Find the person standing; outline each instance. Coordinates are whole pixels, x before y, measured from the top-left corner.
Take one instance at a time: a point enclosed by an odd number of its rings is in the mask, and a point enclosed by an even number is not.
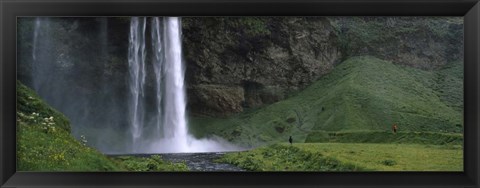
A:
[[[396,123],[394,123],[392,127],[393,133],[396,134],[397,132],[398,127]]]
[[[293,141],[292,136],[290,136],[289,138],[289,142],[292,146]]]

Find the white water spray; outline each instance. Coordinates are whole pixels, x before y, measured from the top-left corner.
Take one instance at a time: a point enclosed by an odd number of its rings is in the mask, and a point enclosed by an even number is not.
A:
[[[155,137],[159,138],[163,137],[162,130],[163,114],[162,101],[162,79],[164,74],[164,70],[163,68],[165,59],[163,54],[165,47],[162,40],[164,33],[161,29],[161,23],[160,18],[156,17],[152,19],[151,26],[152,47],[153,55],[154,55],[153,62],[154,71],[155,75],[156,87],[156,100],[157,105],[156,109],[156,113],[155,130],[154,128],[155,133]]]
[[[179,18],[166,18],[166,50],[165,57],[166,63],[165,88],[166,86],[165,95],[165,106],[164,133],[166,139],[170,139],[175,143],[178,151],[184,152],[188,151],[187,140],[187,123],[185,117],[186,103],[185,99],[184,76],[185,71],[182,60],[182,51],[181,44]]]
[[[130,77],[130,119],[132,139],[132,150],[133,152],[137,151],[139,142],[142,136],[142,130],[144,122],[143,120],[144,116],[143,111],[143,98],[144,94],[145,74],[145,58],[146,54],[145,49],[145,38],[146,18],[142,18],[132,17],[131,20],[129,42],[128,61]]]
[[[41,21],[41,20],[38,16],[35,20],[34,35],[33,42],[32,57],[33,61],[36,61],[37,53],[37,42],[38,44],[37,40],[40,31]]]
[[[237,150],[240,149],[219,138],[211,139],[196,139],[189,134],[188,130],[186,114],[186,107],[185,70],[185,66],[182,57],[181,28],[181,23],[180,18],[172,17],[160,19],[156,17],[151,19],[152,58],[155,80],[155,117],[150,129],[144,126],[145,121],[144,108],[145,77],[146,73],[145,66],[145,23],[146,18],[132,18],[130,30],[130,39],[129,58],[131,102],[130,101],[131,115],[130,113],[132,136],[133,140],[132,144],[134,153],[168,153],[191,152],[210,152]],[[143,130],[154,130],[153,138],[148,138],[148,135],[142,135]]]

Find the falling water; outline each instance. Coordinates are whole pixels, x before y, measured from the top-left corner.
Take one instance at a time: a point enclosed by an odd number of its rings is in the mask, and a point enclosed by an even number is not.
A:
[[[133,17],[130,21],[129,43],[128,50],[128,63],[127,96],[115,94],[116,89],[121,87],[112,86],[108,79],[97,80],[103,91],[94,96],[75,87],[70,87],[64,78],[76,79],[78,75],[74,66],[75,48],[71,47],[64,43],[55,40],[54,31],[62,31],[60,24],[53,19],[47,18],[37,18],[34,22],[34,27],[32,53],[32,83],[36,92],[50,104],[60,110],[70,118],[73,126],[72,132],[77,135],[84,134],[82,126],[91,124],[98,125],[95,130],[112,130],[124,133],[118,124],[127,123],[129,128],[126,132],[127,137],[123,143],[113,150],[111,143],[118,142],[112,138],[107,139],[107,143],[100,141],[96,146],[102,146],[102,151],[118,151],[134,153],[167,153],[190,152],[205,152],[238,150],[238,148],[219,138],[209,138],[199,139],[195,138],[188,133],[186,111],[185,66],[182,59],[181,26],[181,18],[150,18],[150,37],[146,35],[147,17]],[[98,40],[93,43],[98,46],[98,61],[104,63],[108,62],[108,25],[107,19],[100,19]],[[146,44],[151,45],[152,54],[147,59]],[[96,118],[95,113],[88,113],[92,111],[101,113],[100,118]],[[64,37],[76,36],[69,32]],[[119,139],[124,138],[122,134],[115,138]],[[126,101],[125,108],[123,106],[122,101]],[[109,131],[101,134],[110,135]],[[156,82],[146,84],[149,80]],[[128,117],[121,117],[126,113]],[[76,28],[74,23],[71,28]],[[118,135],[112,131],[112,135]],[[152,65],[153,71],[149,69]]]
[[[164,38],[164,33],[161,29],[160,24],[161,26],[160,19],[156,17],[152,19],[151,25],[152,47],[154,57],[153,59],[153,63],[155,75],[156,87],[156,100],[157,105],[156,110],[156,120],[154,125],[155,127],[155,134],[154,134],[157,138],[161,138],[163,135],[161,130],[162,128],[163,117],[162,110],[162,77],[164,73],[163,68],[165,59],[164,52],[164,47],[163,43],[162,38]]]
[[[150,148],[144,152],[163,153],[192,152],[201,152],[222,151],[237,150],[240,149],[219,138],[211,139],[197,139],[189,135],[188,131],[186,115],[186,94],[184,76],[185,78],[185,66],[182,57],[181,28],[181,23],[180,18],[173,17],[169,17],[162,20],[159,18],[152,18],[151,27],[153,58],[154,68],[156,83],[157,116],[155,126],[158,136],[149,142]]]
[[[36,61],[37,51],[37,43],[38,43],[37,41],[38,35],[40,31],[41,22],[40,17],[37,17],[35,20],[34,37],[33,42],[32,57],[33,61]]]
[[[184,80],[184,75],[185,69],[182,60],[182,55],[180,25],[180,19],[175,17],[165,18],[161,21],[159,17],[154,17],[151,22],[152,48],[154,55],[153,59],[156,82],[156,98],[157,110],[155,126],[157,133],[157,139],[161,139],[163,144],[168,143],[169,147],[158,147],[162,151],[188,152],[188,148],[187,139],[188,135],[187,130],[187,123],[185,115],[186,107]]]
[[[52,102],[55,97],[55,94],[51,94],[51,88],[58,86],[58,83],[51,81],[60,75],[60,73],[53,71],[56,68],[58,57],[51,52],[54,51],[54,45],[52,41],[54,39],[52,35],[50,22],[50,18],[46,17],[37,17],[34,22],[35,24],[34,29],[32,51],[31,72],[31,80],[32,88],[43,98],[48,101],[50,101],[52,106],[57,107],[58,103]]]
[[[48,18],[41,17],[37,17],[35,20],[32,51],[32,60],[31,81],[34,89],[39,92],[41,96],[45,96],[45,90],[43,90],[44,86],[49,80],[52,76],[52,73],[47,76],[42,75],[50,69],[52,65],[52,61],[55,59],[49,54],[49,50],[51,50],[51,46],[50,44],[51,38],[49,34],[49,22]]]
[[[183,152],[187,151],[187,123],[185,117],[186,103],[185,99],[184,76],[185,71],[182,60],[182,53],[180,33],[180,24],[179,18],[169,17],[166,21],[166,47],[165,58],[166,62],[165,69],[166,67],[165,84],[165,112],[164,129],[166,138],[172,140],[177,147],[176,149]]]
[[[95,75],[77,64],[76,59],[85,60],[77,57],[86,53],[76,53],[78,48],[62,41],[78,36],[82,21],[76,20],[65,31],[64,20],[42,17],[33,20],[33,27],[31,63],[31,84],[35,91],[46,101],[55,108],[66,114],[72,123],[72,133],[77,136],[85,134],[92,139],[93,146],[105,152],[154,153],[205,152],[238,150],[238,148],[219,138],[214,137],[199,139],[195,138],[188,133],[188,124],[186,113],[185,65],[182,59],[181,30],[181,18],[149,18],[149,29],[150,35],[146,36],[147,18],[143,17],[131,17],[128,39],[128,76],[126,84],[120,83],[111,83],[111,80],[119,80],[121,76],[108,75],[109,49],[108,33],[113,30],[108,29],[108,18],[102,18],[98,20],[98,39],[86,44],[95,45],[95,52],[89,52],[98,66],[105,69],[100,79],[94,80],[98,83],[87,83],[83,86],[75,81],[84,74]],[[127,86],[126,95],[116,93]],[[123,124],[128,124],[128,130],[123,129]],[[151,55],[147,57],[147,50],[151,50]],[[102,92],[93,91],[100,88]],[[102,134],[103,138],[95,137]]]
[[[109,57],[108,38],[111,34],[108,28],[108,18],[93,18],[89,22],[87,19],[69,18],[35,17],[37,18],[21,18],[21,20],[31,20],[32,36],[31,56],[27,59],[20,60],[18,64],[31,73],[20,81],[34,89],[39,96],[50,105],[64,114],[71,122],[72,134],[78,138],[83,134],[87,137],[89,145],[98,149],[103,152],[131,152],[132,129],[125,130],[126,124],[130,125],[130,108],[131,98],[129,90],[122,90],[130,87],[130,79],[126,79],[127,83],[123,83],[123,74],[116,75],[108,64],[112,61]],[[95,34],[82,30],[85,24],[89,27],[93,26],[93,19],[97,20],[98,26]],[[22,49],[29,49],[24,46],[18,46]],[[121,82],[112,84],[112,80]],[[139,111],[144,110],[138,106]],[[144,123],[136,123],[140,126]],[[89,64],[93,66],[84,66]],[[96,76],[91,78],[86,77]]]
[[[132,150],[135,152],[140,139],[142,135],[143,119],[143,99],[144,95],[145,73],[145,58],[146,54],[145,49],[145,40],[146,18],[133,17],[131,20],[129,42],[128,61],[130,77],[130,118],[131,130],[133,146]]]
[[[37,75],[39,64],[38,66],[37,57],[37,53],[39,33],[41,32],[41,18],[39,17],[38,16],[35,20],[34,34],[33,37],[32,57],[32,68],[31,73],[32,77],[31,81],[34,89],[37,91],[39,90],[38,83]]]

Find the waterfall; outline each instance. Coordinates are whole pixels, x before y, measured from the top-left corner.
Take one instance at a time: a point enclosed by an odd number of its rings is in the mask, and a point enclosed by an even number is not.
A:
[[[114,30],[108,28],[108,18],[97,18],[97,40],[86,40],[92,51],[83,52],[87,47],[72,45],[66,41],[79,41],[78,36],[89,37],[80,30],[85,22],[73,18],[71,23],[67,25],[65,19],[41,17],[32,19],[32,38],[31,55],[28,59],[31,64],[31,87],[48,103],[63,113],[71,120],[72,132],[75,136],[86,135],[92,145],[103,152],[114,153],[166,153],[189,152],[204,152],[238,150],[238,148],[217,137],[198,139],[189,134],[186,107],[186,93],[185,76],[186,66],[182,60],[181,19],[173,17],[161,18],[131,17],[128,37],[128,46],[126,78],[125,82],[112,84],[112,80],[123,80],[123,74],[116,76],[111,74],[109,46],[108,36]],[[100,75],[94,79],[85,79],[85,76]],[[85,64],[97,67],[91,69]],[[101,68],[105,69],[102,73]]]
[[[61,88],[61,84],[55,80],[64,75],[60,71],[56,71],[59,67],[61,57],[57,55],[58,49],[55,42],[55,36],[52,32],[54,25],[49,17],[37,17],[34,21],[34,29],[33,33],[31,67],[30,73],[31,77],[31,87],[45,100],[49,102],[49,104],[56,108],[60,107],[61,100],[54,100],[60,98],[58,90]],[[58,92],[51,92],[56,91]]]
[[[34,29],[32,51],[32,59],[31,80],[33,87],[41,96],[45,96],[46,91],[49,91],[45,87],[50,79],[53,75],[48,71],[52,69],[54,58],[50,55],[51,45],[50,28],[50,24],[48,18],[36,17],[34,23]],[[50,74],[43,75],[48,72]]]
[[[151,22],[152,50],[154,55],[153,62],[156,84],[156,122],[154,123],[157,139],[161,139],[165,142],[171,143],[172,148],[171,151],[188,152],[187,139],[188,135],[187,130],[187,123],[185,115],[186,108],[186,104],[184,82],[184,75],[185,69],[182,61],[181,32],[180,19],[175,17],[164,18],[161,22],[159,17],[154,17]]]
[[[130,79],[129,88],[130,86],[130,119],[132,139],[132,149],[134,153],[138,147],[139,141],[142,136],[142,128],[144,123],[143,100],[144,95],[145,73],[145,59],[146,55],[145,46],[145,40],[146,18],[133,17],[131,20],[129,40],[128,60]]]
[[[38,35],[40,31],[41,21],[40,17],[37,17],[35,20],[34,34],[33,41],[32,57],[33,61],[37,61],[36,60],[37,55]]]
[[[185,116],[186,106],[184,82],[184,75],[185,71],[182,59],[182,54],[180,26],[180,18],[170,17],[166,19],[165,27],[166,26],[165,42],[166,46],[165,57],[166,62],[165,66],[166,70],[165,81],[165,102],[164,129],[166,138],[171,139],[175,144],[178,151],[187,151],[187,124]]]
[[[154,135],[158,138],[163,137],[162,130],[163,115],[162,100],[162,78],[164,73],[163,68],[164,63],[165,59],[164,52],[165,47],[162,38],[164,38],[164,33],[161,29],[160,24],[161,26],[160,18],[156,17],[152,19],[151,26],[152,46],[153,56],[154,54],[153,63],[155,76],[156,86],[156,102],[157,106],[156,107],[156,117],[154,125],[155,127],[154,131],[156,131]]]
[[[131,83],[128,74],[116,74],[109,65],[113,60],[109,58],[109,38],[114,30],[108,28],[109,17],[96,18],[74,18],[37,17],[35,18],[20,18],[18,19],[31,22],[31,56],[27,59],[19,61],[19,66],[23,66],[25,70],[29,70],[30,75],[23,82],[33,89],[47,103],[67,116],[70,121],[72,134],[78,138],[82,135],[86,136],[89,145],[98,149],[103,152],[114,153],[123,153],[131,151],[133,131],[130,127],[131,120],[130,103],[133,103],[130,88]],[[139,105],[136,114],[143,116],[142,100],[137,100]],[[144,122],[139,122],[136,133],[140,133]],[[83,30],[84,25],[89,26],[90,32]],[[22,49],[30,49],[25,46],[18,46]],[[142,66],[136,62],[134,66]],[[141,31],[137,31],[138,35],[141,35]],[[112,84],[112,80],[119,82]],[[138,57],[135,61],[141,62]],[[142,45],[138,46],[140,52]],[[129,31],[128,25],[125,31]],[[100,132],[102,136],[97,136]],[[142,79],[141,75],[138,80]]]
[[[219,138],[211,139],[197,139],[188,134],[188,130],[186,114],[186,106],[185,71],[185,66],[182,57],[181,28],[181,22],[180,18],[173,17],[163,18],[154,17],[151,21],[151,31],[153,58],[152,56],[156,83],[156,88],[155,92],[156,100],[156,116],[153,130],[156,130],[155,138],[151,139],[147,142],[150,147],[143,152],[159,153],[174,152],[203,152],[220,151],[237,150],[240,149]]]
[[[31,68],[32,66],[31,75],[31,80],[33,87],[36,91],[39,91],[39,85],[38,74],[36,73],[40,72],[38,70],[39,65],[37,64],[39,63],[37,59],[37,50],[38,46],[39,34],[41,31],[41,18],[39,17],[38,16],[35,20],[34,33],[33,37],[32,56],[32,61]]]
[[[150,23],[152,60],[155,82],[153,91],[147,90],[145,81],[146,75],[152,73],[146,70],[145,36],[146,18],[139,18],[135,17],[131,19],[130,27],[129,50],[128,59],[130,79],[129,85],[130,91],[130,101],[129,105],[132,142],[132,148],[131,152],[136,153],[195,152],[237,150],[238,148],[229,144],[221,139],[196,139],[188,134],[188,130],[186,114],[185,67],[182,57],[181,28],[181,18],[171,17],[161,19],[157,17],[152,18]],[[153,92],[155,97],[150,98],[156,101],[149,101],[148,105],[154,105],[155,112],[151,113],[146,113],[145,96],[146,92]],[[142,134],[147,132],[151,134]]]

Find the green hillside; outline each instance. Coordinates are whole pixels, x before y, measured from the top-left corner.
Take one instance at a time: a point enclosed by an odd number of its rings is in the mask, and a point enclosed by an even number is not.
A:
[[[354,137],[356,133],[368,132],[373,131],[388,134],[393,123],[398,123],[400,133],[411,134],[422,132],[435,133],[433,137],[455,142],[462,142],[461,134],[463,130],[462,110],[463,106],[463,63],[456,62],[448,64],[442,69],[434,71],[426,71],[394,64],[390,62],[367,56],[350,58],[337,66],[333,71],[302,91],[285,100],[260,108],[250,110],[235,116],[227,118],[195,117],[191,118],[191,132],[198,136],[207,136],[211,134],[217,134],[231,141],[248,146],[255,146],[263,144],[287,140],[290,135],[294,137],[294,142],[304,142],[309,135],[309,140],[315,140],[316,135],[325,135],[341,133],[348,133]],[[427,141],[418,141],[422,143]]]
[[[20,171],[186,171],[189,169],[182,163],[172,163],[164,161],[158,156],[150,158],[136,157],[123,157],[111,158],[104,155],[95,149],[88,146],[88,140],[84,137],[79,141],[74,138],[70,133],[70,124],[68,119],[61,113],[51,107],[43,101],[30,89],[25,86],[21,83],[17,81],[17,170]]]
[[[83,145],[88,141],[84,140],[84,143],[77,141],[74,137],[70,135],[70,127],[69,120],[62,114],[49,106],[44,102],[31,90],[19,82],[17,82],[17,155],[18,159],[17,164],[17,170],[24,171],[41,171],[62,170],[85,171],[101,171],[122,170],[115,163],[94,149]]]

